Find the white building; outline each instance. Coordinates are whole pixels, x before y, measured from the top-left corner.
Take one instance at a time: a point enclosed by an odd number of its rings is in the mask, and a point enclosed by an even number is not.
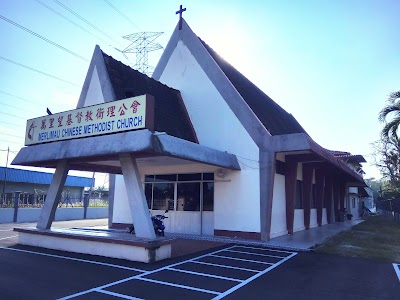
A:
[[[349,187],[365,186],[362,177],[339,158],[317,144],[305,131],[292,115],[288,113],[216,53],[191,30],[184,20],[181,29],[177,25],[151,79],[115,60],[96,47],[77,107],[81,108],[146,94],[154,97],[154,124],[144,129],[126,133],[117,133],[99,137],[86,137],[84,147],[76,153],[79,144],[74,140],[59,142],[61,147],[69,147],[62,154],[56,153],[57,147],[48,154],[33,158],[22,150],[12,163],[17,164],[56,167],[54,156],[68,162],[69,168],[108,172],[115,175],[110,176],[110,227],[127,227],[133,222],[138,225],[135,215],[135,201],[141,194],[130,195],[130,184],[135,177],[127,177],[122,154],[127,153],[137,166],[147,203],[153,214],[169,210],[165,231],[182,233],[233,236],[265,240],[337,221],[337,210],[347,207]],[[32,151],[43,151],[37,145],[28,147]]]

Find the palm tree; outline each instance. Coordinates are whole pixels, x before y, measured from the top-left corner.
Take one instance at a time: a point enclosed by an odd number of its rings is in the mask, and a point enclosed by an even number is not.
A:
[[[386,106],[380,111],[379,115],[379,119],[381,122],[385,122],[388,115],[394,116],[388,123],[386,123],[381,133],[384,138],[388,138],[391,136],[395,136],[397,139],[397,131],[400,125],[400,91],[390,93]]]

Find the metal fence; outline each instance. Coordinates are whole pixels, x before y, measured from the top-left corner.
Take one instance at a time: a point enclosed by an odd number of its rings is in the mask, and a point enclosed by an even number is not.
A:
[[[376,205],[377,209],[383,210],[385,211],[399,213],[400,215],[400,199],[394,198],[396,199],[388,199],[380,200],[376,201]]]
[[[13,208],[17,207],[22,208],[42,208],[46,199],[47,195],[37,195],[33,194],[21,193],[15,192],[17,193],[11,193],[1,194],[0,203],[0,208]],[[61,197],[58,202],[58,207],[108,207],[108,198],[103,198],[96,195],[89,197],[89,195],[85,195],[84,197],[75,198],[65,197]]]
[[[386,200],[379,200],[375,203],[377,208],[383,216],[394,221],[398,223],[400,223],[400,199],[390,199]]]

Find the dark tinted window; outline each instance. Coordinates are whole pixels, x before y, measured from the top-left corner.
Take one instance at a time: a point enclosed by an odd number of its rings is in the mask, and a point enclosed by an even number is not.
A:
[[[201,173],[195,173],[191,174],[178,174],[178,181],[200,181],[201,179]]]

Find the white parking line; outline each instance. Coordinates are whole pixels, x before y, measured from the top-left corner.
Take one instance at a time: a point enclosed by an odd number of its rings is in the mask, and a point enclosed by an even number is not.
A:
[[[290,254],[295,253],[292,251],[288,251],[275,249],[263,248],[259,247],[261,248],[252,247],[248,246],[237,245],[232,248],[244,248],[258,250],[267,251],[278,252]]]
[[[191,271],[181,269],[171,268],[170,269],[169,267],[165,269],[169,270],[184,273],[196,275],[207,277],[215,278],[220,279],[231,281],[242,282],[243,280],[236,279],[222,276],[214,275],[206,273],[203,273]]]
[[[251,252],[240,251],[234,250],[226,250],[227,252],[231,252],[238,253],[254,255],[258,256],[269,257],[278,258],[282,259],[286,257],[285,255],[285,257],[272,255],[266,254],[262,254]]]
[[[225,249],[221,249],[207,254],[187,260],[169,265],[160,268],[152,271],[147,271],[141,274],[113,282],[94,288],[74,294],[61,298],[57,299],[60,300],[65,300],[70,299],[96,291],[122,283],[132,280],[141,278],[143,276],[149,275],[163,270],[169,267],[172,267],[180,265],[188,262],[192,262],[196,259],[199,259],[208,256],[209,254],[218,253],[225,250]],[[227,249],[229,249],[233,247],[234,246],[226,248]]]
[[[400,282],[400,273],[399,264],[394,263],[392,264],[394,268],[394,269],[399,280]]]
[[[113,296],[120,298],[132,300],[142,300],[144,299],[129,296],[122,294],[112,292],[105,290],[97,290],[94,292],[97,292]]]
[[[210,263],[199,261],[193,261],[190,263],[195,263],[200,264],[213,266],[227,268],[232,269],[241,270],[245,271],[258,273],[260,271],[258,270],[251,269],[245,268],[231,266],[228,266],[220,264]]]
[[[138,280],[146,281],[159,284],[176,287],[185,289],[197,291],[207,293],[216,295],[220,295],[221,293],[219,292],[197,288],[189,286],[176,284],[168,282],[155,280],[147,278],[139,277]]]
[[[292,253],[292,254],[273,265],[263,271],[258,273],[239,284],[224,292],[217,296],[218,297],[213,298],[213,300],[217,300],[221,299],[237,290],[250,282],[267,273],[281,264],[285,262],[296,255],[298,254],[296,253]]]
[[[209,253],[190,259],[169,265],[150,271],[144,271],[140,274],[110,283],[84,291],[61,298],[58,300],[65,300],[73,298],[94,292],[99,292],[110,295],[126,299],[138,299],[126,295],[115,293],[105,290],[106,288],[130,281],[134,280],[138,280],[169,286],[206,293],[215,295],[214,299],[216,300],[221,299],[237,290],[245,285],[270,271],[298,254],[293,252],[274,250],[276,252],[281,252],[291,254],[274,263],[271,263],[219,255],[220,252],[231,250],[238,247],[251,249],[271,251],[270,249],[265,249],[252,247],[236,246],[232,246]],[[238,282],[238,284],[224,292],[220,292],[173,283],[160,280],[156,280],[144,277],[162,271],[167,270],[207,277],[234,281]],[[224,268],[240,270],[257,273],[245,280],[240,280],[222,276],[179,269],[174,267],[188,263],[193,263],[207,265]],[[261,264],[270,266],[263,270],[256,270],[212,263],[203,262],[198,260],[207,257],[218,257],[232,260],[236,260]]]
[[[0,247],[0,249],[26,253],[44,256],[68,260],[81,262],[93,264],[106,266],[110,267],[123,269],[133,271],[141,272],[145,272],[145,270],[127,267],[119,265],[112,264],[94,261],[88,260],[69,257],[50,254],[32,251],[19,249],[4,247]]]
[[[220,255],[211,255],[209,256],[215,257],[227,259],[234,260],[249,262],[263,264],[273,265],[274,263],[265,262],[253,260],[239,258],[231,257]]]
[[[17,235],[12,236],[3,238],[0,238],[0,240],[4,240],[14,238],[19,236]]]

